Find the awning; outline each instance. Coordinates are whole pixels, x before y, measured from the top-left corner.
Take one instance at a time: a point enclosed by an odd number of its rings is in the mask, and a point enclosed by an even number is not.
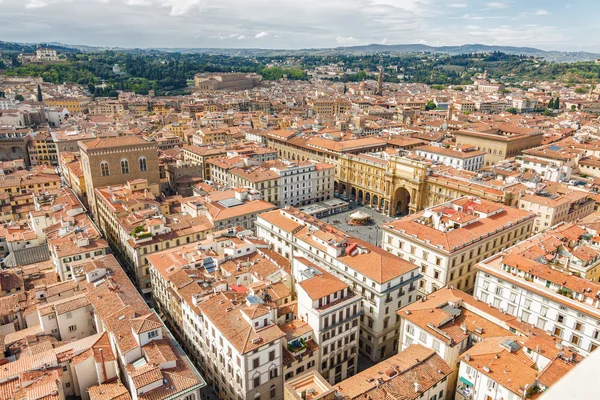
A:
[[[470,381],[463,377],[462,378],[461,376],[459,380],[465,384],[469,386],[473,386],[473,385]]]

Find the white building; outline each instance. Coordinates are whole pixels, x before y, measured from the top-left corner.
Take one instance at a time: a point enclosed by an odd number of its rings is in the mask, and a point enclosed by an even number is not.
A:
[[[322,376],[333,385],[355,374],[357,370],[358,360],[359,318],[362,314],[361,297],[352,291],[349,285],[318,267],[313,263],[303,258],[294,258],[293,263],[294,276],[297,283],[298,307],[298,317],[306,321],[313,329],[314,339],[319,346],[320,356],[320,364],[318,369]]]
[[[448,386],[454,388],[457,380],[457,375],[455,367],[459,361],[459,356],[469,349],[473,344],[494,337],[510,336],[514,330],[514,317],[503,314],[498,310],[476,300],[470,295],[455,289],[444,288],[398,311],[401,322],[399,338],[399,350],[404,350],[415,344],[419,344],[435,350],[440,357],[454,370],[448,377]],[[452,399],[452,393],[447,393],[447,398]]]
[[[13,109],[17,103],[15,101],[13,98],[0,98],[0,110],[4,110]]]
[[[474,286],[475,276],[474,264],[530,236],[534,215],[528,212],[479,198],[465,197],[428,208],[420,212],[383,225],[382,248],[420,267],[423,278],[419,284],[419,293],[423,295],[433,292],[447,285],[451,285],[460,290],[468,291]]]
[[[475,345],[461,357],[458,372],[459,378],[454,400],[483,400],[496,399],[525,400],[547,389],[578,365],[582,358],[575,353],[567,351],[563,352],[556,349],[553,342],[547,338],[539,339],[535,336],[528,338],[520,336],[507,336],[487,339]]]
[[[76,339],[81,339],[95,334],[94,321],[91,312],[90,303],[85,294],[80,294],[72,297],[39,306],[37,312],[39,323],[44,333],[53,335],[58,340],[66,341]]]
[[[367,242],[360,240],[295,209],[291,208],[277,210],[260,214],[256,221],[257,235],[268,243],[278,253],[290,260],[300,257],[304,258],[352,286],[354,292],[362,296],[364,314],[361,318],[361,336],[359,340],[359,351],[375,361],[396,353],[399,321],[395,314],[396,310],[416,300],[417,296],[416,288],[420,277],[417,266]]]
[[[337,393],[337,398],[346,400],[361,399],[391,399],[414,400],[438,400],[446,398],[453,388],[449,382],[448,377],[452,369],[436,352],[421,345],[415,344],[388,359],[381,362],[336,385]]]
[[[480,300],[544,331],[551,335],[560,338],[563,345],[575,347],[580,354],[587,355],[600,345],[600,301],[597,296],[600,291],[600,284],[554,269],[549,261],[545,257],[531,258],[535,249],[530,248],[522,249],[517,245],[503,253],[494,255],[476,265],[477,275],[474,296]],[[551,246],[551,241],[540,242],[540,246]],[[530,241],[539,240],[537,236]]]
[[[236,299],[225,293],[218,293],[207,298],[194,296],[191,302],[183,302],[182,307],[183,319],[190,322],[183,326],[187,342],[195,347],[199,356],[199,362],[204,365],[207,380],[211,382],[213,389],[222,399],[245,399],[252,400],[260,398],[275,399],[283,397],[283,382],[281,349],[282,339],[285,335],[275,323],[277,309],[267,308],[257,296],[250,296],[246,299]]]
[[[430,160],[435,163],[439,163],[458,169],[472,171],[478,171],[483,167],[485,152],[479,151],[473,146],[467,146],[465,145],[458,148],[448,148],[431,145],[427,145],[414,148],[415,153],[420,156]]]
[[[36,59],[39,61],[58,61],[59,59],[56,50],[48,48],[40,48],[36,50]]]
[[[321,201],[328,200],[334,197],[335,166],[330,164],[322,163],[314,163],[310,161],[298,162],[292,162],[283,160],[270,169],[278,173],[279,177],[279,191],[280,207],[301,205],[305,205],[317,201]]]

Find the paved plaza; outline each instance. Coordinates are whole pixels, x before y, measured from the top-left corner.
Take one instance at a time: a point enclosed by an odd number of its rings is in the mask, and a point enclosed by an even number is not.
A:
[[[391,221],[395,218],[388,217],[370,208],[353,202],[349,202],[349,210],[341,213],[321,218],[322,220],[343,230],[363,240],[380,246],[381,244],[382,233],[378,226],[383,223]],[[351,225],[348,223],[351,214],[359,210],[368,214],[372,217],[372,221],[369,225],[363,226]]]

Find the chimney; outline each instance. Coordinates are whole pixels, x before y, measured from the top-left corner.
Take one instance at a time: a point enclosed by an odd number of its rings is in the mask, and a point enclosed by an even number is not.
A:
[[[415,393],[418,393],[420,388],[420,386],[418,382],[414,382],[414,387]]]

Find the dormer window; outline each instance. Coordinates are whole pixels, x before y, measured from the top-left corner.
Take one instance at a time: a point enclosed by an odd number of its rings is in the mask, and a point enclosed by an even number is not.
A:
[[[159,336],[158,330],[152,330],[148,332],[148,338],[151,339],[156,337]]]

